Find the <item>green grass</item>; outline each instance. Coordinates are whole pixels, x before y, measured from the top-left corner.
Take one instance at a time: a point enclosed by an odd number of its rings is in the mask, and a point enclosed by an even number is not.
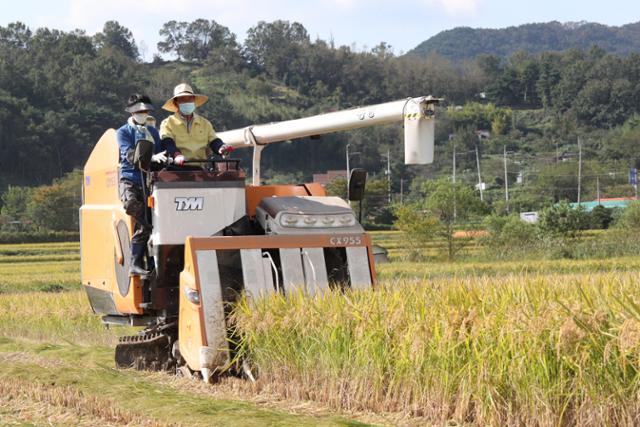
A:
[[[0,364],[0,389],[4,383],[16,384],[40,390],[39,396],[46,393],[58,395],[59,404],[71,403],[73,408],[85,413],[89,409],[96,418],[110,420],[114,413],[122,415],[125,420],[144,421],[152,425],[159,424],[193,426],[209,426],[214,425],[237,426],[361,426],[366,424],[349,421],[340,417],[324,416],[319,417],[295,415],[230,399],[220,399],[201,392],[193,392],[188,380],[168,379],[157,374],[113,369],[112,349],[103,347],[88,347],[69,344],[58,345],[42,344],[4,338],[0,338],[0,359],[7,355],[20,355]],[[91,400],[77,399],[77,396],[92,396]]]
[[[272,398],[275,408],[242,401],[234,387],[212,387],[175,378],[170,375],[114,369],[113,348],[119,335],[135,333],[133,328],[118,328],[106,329],[91,311],[86,295],[80,288],[78,243],[50,243],[46,244],[0,245],[0,394],[0,424],[21,425],[171,425],[198,426],[220,425],[237,426],[359,426],[364,424],[333,415],[328,411],[310,411],[310,415],[288,412],[288,407],[278,410],[277,398]]]

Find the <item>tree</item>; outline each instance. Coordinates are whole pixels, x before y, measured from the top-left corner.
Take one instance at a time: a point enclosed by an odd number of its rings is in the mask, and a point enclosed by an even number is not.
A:
[[[621,216],[616,222],[615,227],[622,230],[629,231],[633,231],[634,234],[640,230],[640,201],[633,201],[624,209]]]
[[[463,243],[454,241],[455,225],[457,221],[465,220],[469,218],[474,214],[482,212],[485,207],[471,187],[460,183],[452,183],[445,179],[435,181],[428,181],[422,186],[426,194],[426,199],[425,208],[431,213],[440,221],[442,228],[439,234],[446,239],[448,260],[453,260],[456,252],[461,248]]]
[[[395,228],[403,233],[406,245],[409,250],[409,258],[413,261],[420,261],[423,257],[421,251],[441,228],[440,222],[433,216],[426,215],[422,205],[418,203],[411,203],[409,204],[398,204],[393,207],[393,212],[396,217],[394,224]]]
[[[2,207],[0,211],[1,214],[13,220],[21,220],[25,219],[27,212],[27,205],[30,194],[30,190],[28,187],[11,186],[1,195]]]
[[[612,223],[613,219],[612,209],[608,209],[601,205],[596,205],[592,210],[590,214],[590,228],[595,229],[605,229],[609,228],[610,224]]]
[[[488,234],[483,239],[486,250],[489,254],[501,256],[509,256],[521,251],[526,250],[535,243],[538,232],[536,225],[523,221],[516,213],[508,216],[504,216],[492,215],[485,218],[483,222]]]
[[[416,236],[422,236],[440,237],[446,241],[447,257],[450,261],[454,259],[456,254],[463,246],[463,241],[454,239],[455,226],[458,221],[466,220],[474,214],[481,212],[486,208],[471,188],[461,183],[452,183],[445,179],[434,181],[427,181],[422,186],[422,190],[425,195],[423,201],[407,207],[397,207],[395,213],[398,218],[395,225],[404,231],[407,238],[412,240]],[[407,211],[409,209],[415,212]]]
[[[59,231],[73,231],[78,229],[79,223],[78,214],[81,201],[81,191],[82,173],[79,169],[68,174],[63,179],[55,180],[52,185],[43,186],[33,189],[27,205],[27,210],[29,217],[33,220],[36,225],[45,229]]]
[[[550,108],[553,104],[553,88],[557,85],[560,78],[559,65],[559,58],[557,54],[551,53],[543,53],[540,57],[540,65],[538,81],[536,83],[536,90],[541,100],[541,102],[544,108]]]
[[[162,53],[175,53],[179,61],[184,56],[181,47],[186,34],[186,22],[178,22],[173,20],[164,24],[158,33],[164,38],[157,45],[158,51]]]
[[[213,55],[212,60],[217,63],[217,62],[233,64],[240,59],[239,46],[236,40],[236,36],[226,27],[213,20],[209,21],[202,19],[198,19],[188,25],[186,33],[186,42],[182,48],[184,52],[183,56],[188,60],[197,61],[203,61],[209,58]]]
[[[583,207],[571,208],[567,202],[563,201],[552,206],[546,208],[541,211],[538,224],[541,231],[546,235],[558,237],[575,237],[581,231],[589,228],[589,217]]]
[[[213,63],[220,63],[232,69],[237,69],[243,61],[235,35],[229,29],[213,20],[198,19],[192,22],[172,21],[165,23],[160,31],[163,40],[158,43],[158,51],[165,53],[173,53],[180,59],[196,62],[204,62],[209,59]]]
[[[368,180],[366,184],[364,197],[362,203],[363,217],[363,221],[367,221],[371,223],[389,223],[388,218],[388,196],[387,191],[388,185],[386,179],[378,179],[374,178]],[[346,199],[347,197],[347,180],[342,177],[337,177],[326,185],[326,190],[329,195],[337,196]],[[353,203],[352,206],[357,215],[359,215],[359,203]]]
[[[249,61],[257,70],[263,70],[270,76],[280,80],[286,84],[290,77],[293,66],[299,60],[304,48],[309,48],[310,38],[305,28],[301,23],[277,20],[271,23],[261,21],[255,26],[248,29],[244,47]]]
[[[4,46],[12,48],[19,48],[23,49],[27,47],[32,35],[31,31],[23,22],[14,22],[16,23],[11,23],[6,27],[0,27],[0,46]]]
[[[121,25],[116,21],[107,21],[104,25],[102,32],[98,33],[94,36],[94,40],[97,46],[102,49],[109,48],[117,49],[132,60],[137,60],[140,55],[135,40],[131,31],[125,27]]]

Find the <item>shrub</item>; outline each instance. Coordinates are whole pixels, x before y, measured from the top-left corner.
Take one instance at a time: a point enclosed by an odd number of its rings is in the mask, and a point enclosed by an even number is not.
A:
[[[538,229],[536,225],[523,221],[518,215],[502,216],[493,215],[485,218],[484,225],[488,234],[483,240],[488,253],[502,257],[531,251],[536,243],[538,235]]]
[[[82,171],[76,170],[57,180],[51,185],[38,187],[32,190],[31,195],[27,204],[27,211],[30,218],[40,227],[51,230],[61,230],[68,231],[77,230],[79,222],[78,218],[81,201],[81,193]]]
[[[402,232],[405,238],[406,245],[409,250],[409,256],[411,260],[417,261],[422,257],[420,251],[427,243],[437,235],[440,224],[437,218],[432,215],[427,215],[418,204],[404,204],[394,206],[394,214],[397,218],[394,224],[395,228]]]
[[[640,230],[640,201],[634,201],[629,204],[622,212],[619,218],[616,222],[616,228],[620,229],[631,230]]]
[[[4,216],[16,221],[24,219],[27,213],[27,204],[31,193],[31,189],[27,187],[9,186],[7,190],[1,196],[2,207],[0,213]]]
[[[579,231],[584,230],[589,228],[589,216],[581,206],[574,210],[565,200],[542,210],[539,221],[539,228],[544,235],[562,237],[575,237]]]
[[[596,205],[598,206],[594,207],[590,214],[590,229],[607,229],[613,220],[613,214],[612,209],[608,209],[601,205]]]

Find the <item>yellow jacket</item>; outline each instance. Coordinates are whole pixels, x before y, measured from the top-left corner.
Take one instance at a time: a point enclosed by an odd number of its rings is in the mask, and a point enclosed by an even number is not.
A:
[[[188,129],[186,121],[178,112],[162,121],[160,128],[160,139],[169,138],[173,139],[178,150],[184,155],[187,160],[206,159],[209,152],[208,143],[217,138],[213,125],[205,118],[194,113],[190,128]]]

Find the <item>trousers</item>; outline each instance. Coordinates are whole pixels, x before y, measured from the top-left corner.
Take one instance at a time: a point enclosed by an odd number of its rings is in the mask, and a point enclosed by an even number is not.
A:
[[[133,244],[141,244],[146,247],[147,242],[150,236],[152,229],[151,225],[148,220],[146,214],[146,201],[141,186],[125,179],[121,179],[119,185],[120,198],[126,213],[135,219],[134,232],[130,242]]]

